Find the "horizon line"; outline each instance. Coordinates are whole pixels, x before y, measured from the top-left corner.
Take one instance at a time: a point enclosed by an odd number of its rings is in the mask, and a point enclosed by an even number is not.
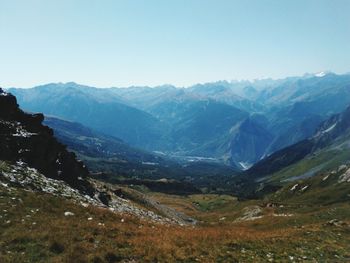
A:
[[[329,70],[321,70],[323,71],[311,72],[313,73],[307,72],[300,75],[294,74],[296,75],[288,75],[284,77],[265,77],[249,79],[222,79],[204,82],[196,82],[192,84],[184,86],[180,86],[169,83],[166,83],[158,85],[140,85],[134,84],[126,86],[123,85],[119,86],[115,85],[109,86],[100,86],[96,85],[96,86],[89,84],[84,84],[78,81],[64,81],[66,82],[58,81],[48,82],[34,85],[29,87],[10,86],[8,87],[0,86],[0,88],[7,90],[12,88],[23,89],[29,89],[47,85],[54,84],[63,84],[61,85],[73,84],[92,88],[103,89],[118,88],[122,89],[133,88],[157,88],[166,86],[170,86],[175,88],[182,89],[190,88],[197,85],[202,85],[218,83],[223,82],[231,84],[236,83],[242,83],[246,82],[249,83],[253,83],[261,81],[275,81],[282,80],[290,78],[300,78],[310,76],[321,77],[316,75],[324,74],[323,76],[330,74],[339,75],[349,75],[350,71],[342,73],[337,72]]]

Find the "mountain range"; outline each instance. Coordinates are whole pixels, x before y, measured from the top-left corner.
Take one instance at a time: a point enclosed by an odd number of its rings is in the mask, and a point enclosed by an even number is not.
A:
[[[16,96],[22,108],[31,112],[42,112],[46,115],[69,121],[77,122],[102,133],[118,138],[133,147],[182,159],[191,157],[208,159],[246,169],[264,157],[287,146],[307,138],[313,134],[320,123],[332,115],[345,109],[350,103],[350,74],[338,75],[329,72],[322,74],[309,74],[299,77],[292,77],[276,80],[269,79],[252,81],[230,82],[225,81],[196,85],[186,88],[179,88],[168,85],[150,88],[146,87],[112,88],[100,89],[72,83],[54,83],[27,89],[12,88],[8,90]]]
[[[107,107],[98,114],[125,109],[121,114],[128,116],[129,110],[142,118],[154,120],[161,137],[153,142],[138,143],[114,135],[115,130],[98,129],[97,119],[94,127],[72,120],[68,113],[48,106],[53,101],[65,103],[64,93],[58,92],[53,96],[31,98],[32,90],[13,90],[22,94],[21,100],[28,100],[33,105],[40,101],[51,114],[27,113],[20,109],[14,96],[0,89],[0,182],[1,232],[0,261],[9,262],[78,262],[203,262],[261,262],[279,261],[284,262],[347,262],[349,254],[350,115],[350,105],[346,106],[348,98],[346,82],[332,80],[345,77],[331,74],[323,74],[280,81],[265,80],[262,85],[240,87],[237,94],[252,102],[248,108],[236,107],[217,98],[188,95],[185,89],[169,88],[179,94],[171,99],[148,100],[138,107],[111,89],[101,90],[70,83],[50,86],[67,92],[77,100],[72,114],[89,114],[90,106],[115,104],[120,106]],[[328,83],[330,89],[310,97],[300,92],[305,101],[292,102],[285,100],[278,106],[279,94],[277,101],[263,104],[256,99],[269,88],[273,90],[292,81],[298,88],[300,83],[310,82],[322,86],[318,79]],[[117,124],[112,122],[116,131],[123,122]],[[146,148],[157,144],[165,149],[156,148]],[[326,93],[332,104],[328,105],[325,98]],[[345,99],[336,101],[340,93]],[[65,118],[52,113],[67,114]],[[125,132],[133,127],[121,127]],[[81,87],[81,92],[71,85]]]

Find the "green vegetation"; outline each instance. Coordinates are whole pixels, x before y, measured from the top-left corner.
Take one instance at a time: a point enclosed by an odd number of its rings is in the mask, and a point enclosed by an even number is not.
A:
[[[202,211],[210,211],[217,210],[235,202],[236,198],[233,197],[228,195],[222,195],[209,194],[205,195],[191,195],[190,198],[191,202],[195,204],[201,212]]]
[[[269,176],[268,182],[277,183],[281,182],[284,180],[290,180],[294,178],[296,179],[306,177],[310,177],[320,172],[329,170],[339,166],[349,160],[350,153],[350,149],[325,149],[320,152],[307,157],[304,159],[277,172]]]

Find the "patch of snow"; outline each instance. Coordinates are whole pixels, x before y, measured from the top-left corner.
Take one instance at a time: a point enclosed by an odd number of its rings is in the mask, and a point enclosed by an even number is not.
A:
[[[320,72],[319,72],[313,75],[316,77],[323,77],[328,74],[327,73],[327,72],[322,71]]]

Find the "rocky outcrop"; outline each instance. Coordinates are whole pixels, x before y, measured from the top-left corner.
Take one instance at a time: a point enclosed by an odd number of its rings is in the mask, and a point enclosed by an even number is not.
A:
[[[84,207],[92,206],[118,213],[133,215],[139,218],[163,224],[190,224],[179,218],[168,217],[161,216],[153,212],[137,206],[128,200],[121,198],[110,192],[107,186],[96,181],[90,181],[96,191],[94,195],[92,196],[87,195],[70,186],[65,182],[61,180],[56,180],[45,176],[39,173],[36,169],[28,167],[25,163],[18,161],[12,164],[8,164],[7,162],[0,161],[0,193],[12,193],[17,192],[19,188],[21,188],[35,192],[45,193],[59,197],[62,197],[71,201]],[[74,213],[67,211],[63,216],[74,216]],[[108,196],[107,204],[102,196],[103,197]]]
[[[12,95],[3,91],[0,87],[0,160],[4,160],[12,162],[20,161],[28,164],[29,167],[35,168],[41,173],[48,177],[55,179],[64,181],[72,187],[88,194],[92,195],[94,191],[92,186],[84,178],[88,175],[88,171],[85,167],[83,163],[77,160],[75,154],[67,151],[66,147],[57,141],[53,136],[53,130],[41,124],[45,117],[41,114],[28,114],[19,109],[16,98]]]

